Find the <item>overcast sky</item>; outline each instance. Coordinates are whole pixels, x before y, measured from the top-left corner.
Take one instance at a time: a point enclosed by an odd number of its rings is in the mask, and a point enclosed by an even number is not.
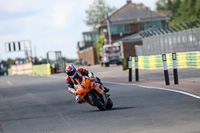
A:
[[[5,42],[9,42],[25,40],[31,40],[32,48],[32,55],[35,56],[34,45],[36,48],[36,53],[37,57],[41,56],[46,59],[46,53],[49,51],[56,51],[54,50],[62,51],[62,55],[68,58],[77,58],[76,50],[77,42],[82,40],[82,32],[91,30],[91,28],[86,26],[84,22],[86,15],[85,11],[93,2],[93,0],[30,0],[0,0],[0,59],[6,60],[4,59],[10,58],[15,59],[16,57],[20,57],[25,58],[25,52],[19,52],[11,53],[5,52]],[[158,0],[132,0],[132,2],[137,3],[142,3],[153,10],[155,9],[155,2]],[[126,0],[106,0],[106,2],[109,6],[113,6],[119,8],[126,4]]]

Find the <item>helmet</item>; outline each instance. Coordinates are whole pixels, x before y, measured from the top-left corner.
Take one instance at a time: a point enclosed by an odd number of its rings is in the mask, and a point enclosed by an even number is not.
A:
[[[76,74],[76,69],[74,65],[72,64],[71,64],[67,66],[66,69],[66,74],[71,77],[74,77]]]

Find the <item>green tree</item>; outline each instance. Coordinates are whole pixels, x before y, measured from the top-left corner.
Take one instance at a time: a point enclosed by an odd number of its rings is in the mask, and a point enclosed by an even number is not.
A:
[[[158,0],[156,3],[156,10],[159,11],[172,10],[172,12],[176,12],[176,11],[179,7],[181,3],[181,0]]]
[[[105,19],[105,16],[106,12],[110,13],[116,10],[116,8],[107,6],[105,2],[105,0],[94,0],[93,4],[89,6],[89,8],[90,9],[86,10],[87,17],[86,15],[86,21],[85,21],[87,25],[92,27],[94,31],[95,28],[95,24],[96,26],[101,20]]]
[[[103,36],[99,36],[96,41],[96,52],[98,59],[98,63],[99,61],[100,48],[103,47],[104,43],[104,36],[102,35]]]
[[[9,69],[10,67],[11,69],[11,65],[13,65],[15,61],[13,59],[9,58],[8,58],[6,62],[6,63]]]
[[[177,24],[182,22],[193,21],[199,18],[200,18],[200,0],[158,0],[156,3],[156,9],[157,11],[172,10],[173,14],[172,18],[170,22],[170,26],[171,25]]]
[[[180,5],[176,12],[174,12],[173,18],[171,22],[170,23],[171,25],[174,24],[182,22],[193,21],[199,18],[200,16],[200,1],[198,0],[183,0]]]
[[[168,0],[158,0],[156,3],[156,10],[158,11],[162,11],[169,10],[167,8],[169,7],[167,6],[168,2],[167,4]]]

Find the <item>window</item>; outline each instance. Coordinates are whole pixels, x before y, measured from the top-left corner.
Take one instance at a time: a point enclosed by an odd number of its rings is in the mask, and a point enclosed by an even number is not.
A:
[[[153,22],[146,22],[145,25],[145,29],[147,29],[153,27]]]
[[[93,41],[96,41],[98,37],[98,34],[93,34]]]
[[[161,21],[154,21],[153,24],[155,28],[162,28],[162,26]]]
[[[99,35],[95,33],[91,34],[92,33],[88,34],[89,33],[86,34],[85,32],[84,37],[84,41],[87,42],[92,42],[97,40],[98,36]]]
[[[111,33],[114,34],[126,33],[130,33],[130,27],[127,23],[127,25],[114,25],[110,26]]]
[[[151,22],[146,22],[144,27],[146,28],[144,29],[152,28],[150,27],[157,28],[162,28],[162,26],[161,21],[151,21],[153,22],[149,21]]]
[[[140,26],[140,30],[145,30],[145,24],[144,23],[140,23],[139,26]]]
[[[124,33],[130,33],[130,29],[129,25],[124,25],[123,29]]]
[[[92,40],[92,36],[89,34],[84,34],[84,41],[87,42],[91,42]]]

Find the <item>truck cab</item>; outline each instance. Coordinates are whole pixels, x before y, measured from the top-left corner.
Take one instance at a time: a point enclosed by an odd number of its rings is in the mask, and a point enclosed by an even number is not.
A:
[[[112,45],[104,45],[104,46],[100,48],[101,64],[105,64],[106,67],[109,67],[110,64],[115,64],[120,65],[122,63],[122,59],[121,54],[120,44],[114,44]]]

